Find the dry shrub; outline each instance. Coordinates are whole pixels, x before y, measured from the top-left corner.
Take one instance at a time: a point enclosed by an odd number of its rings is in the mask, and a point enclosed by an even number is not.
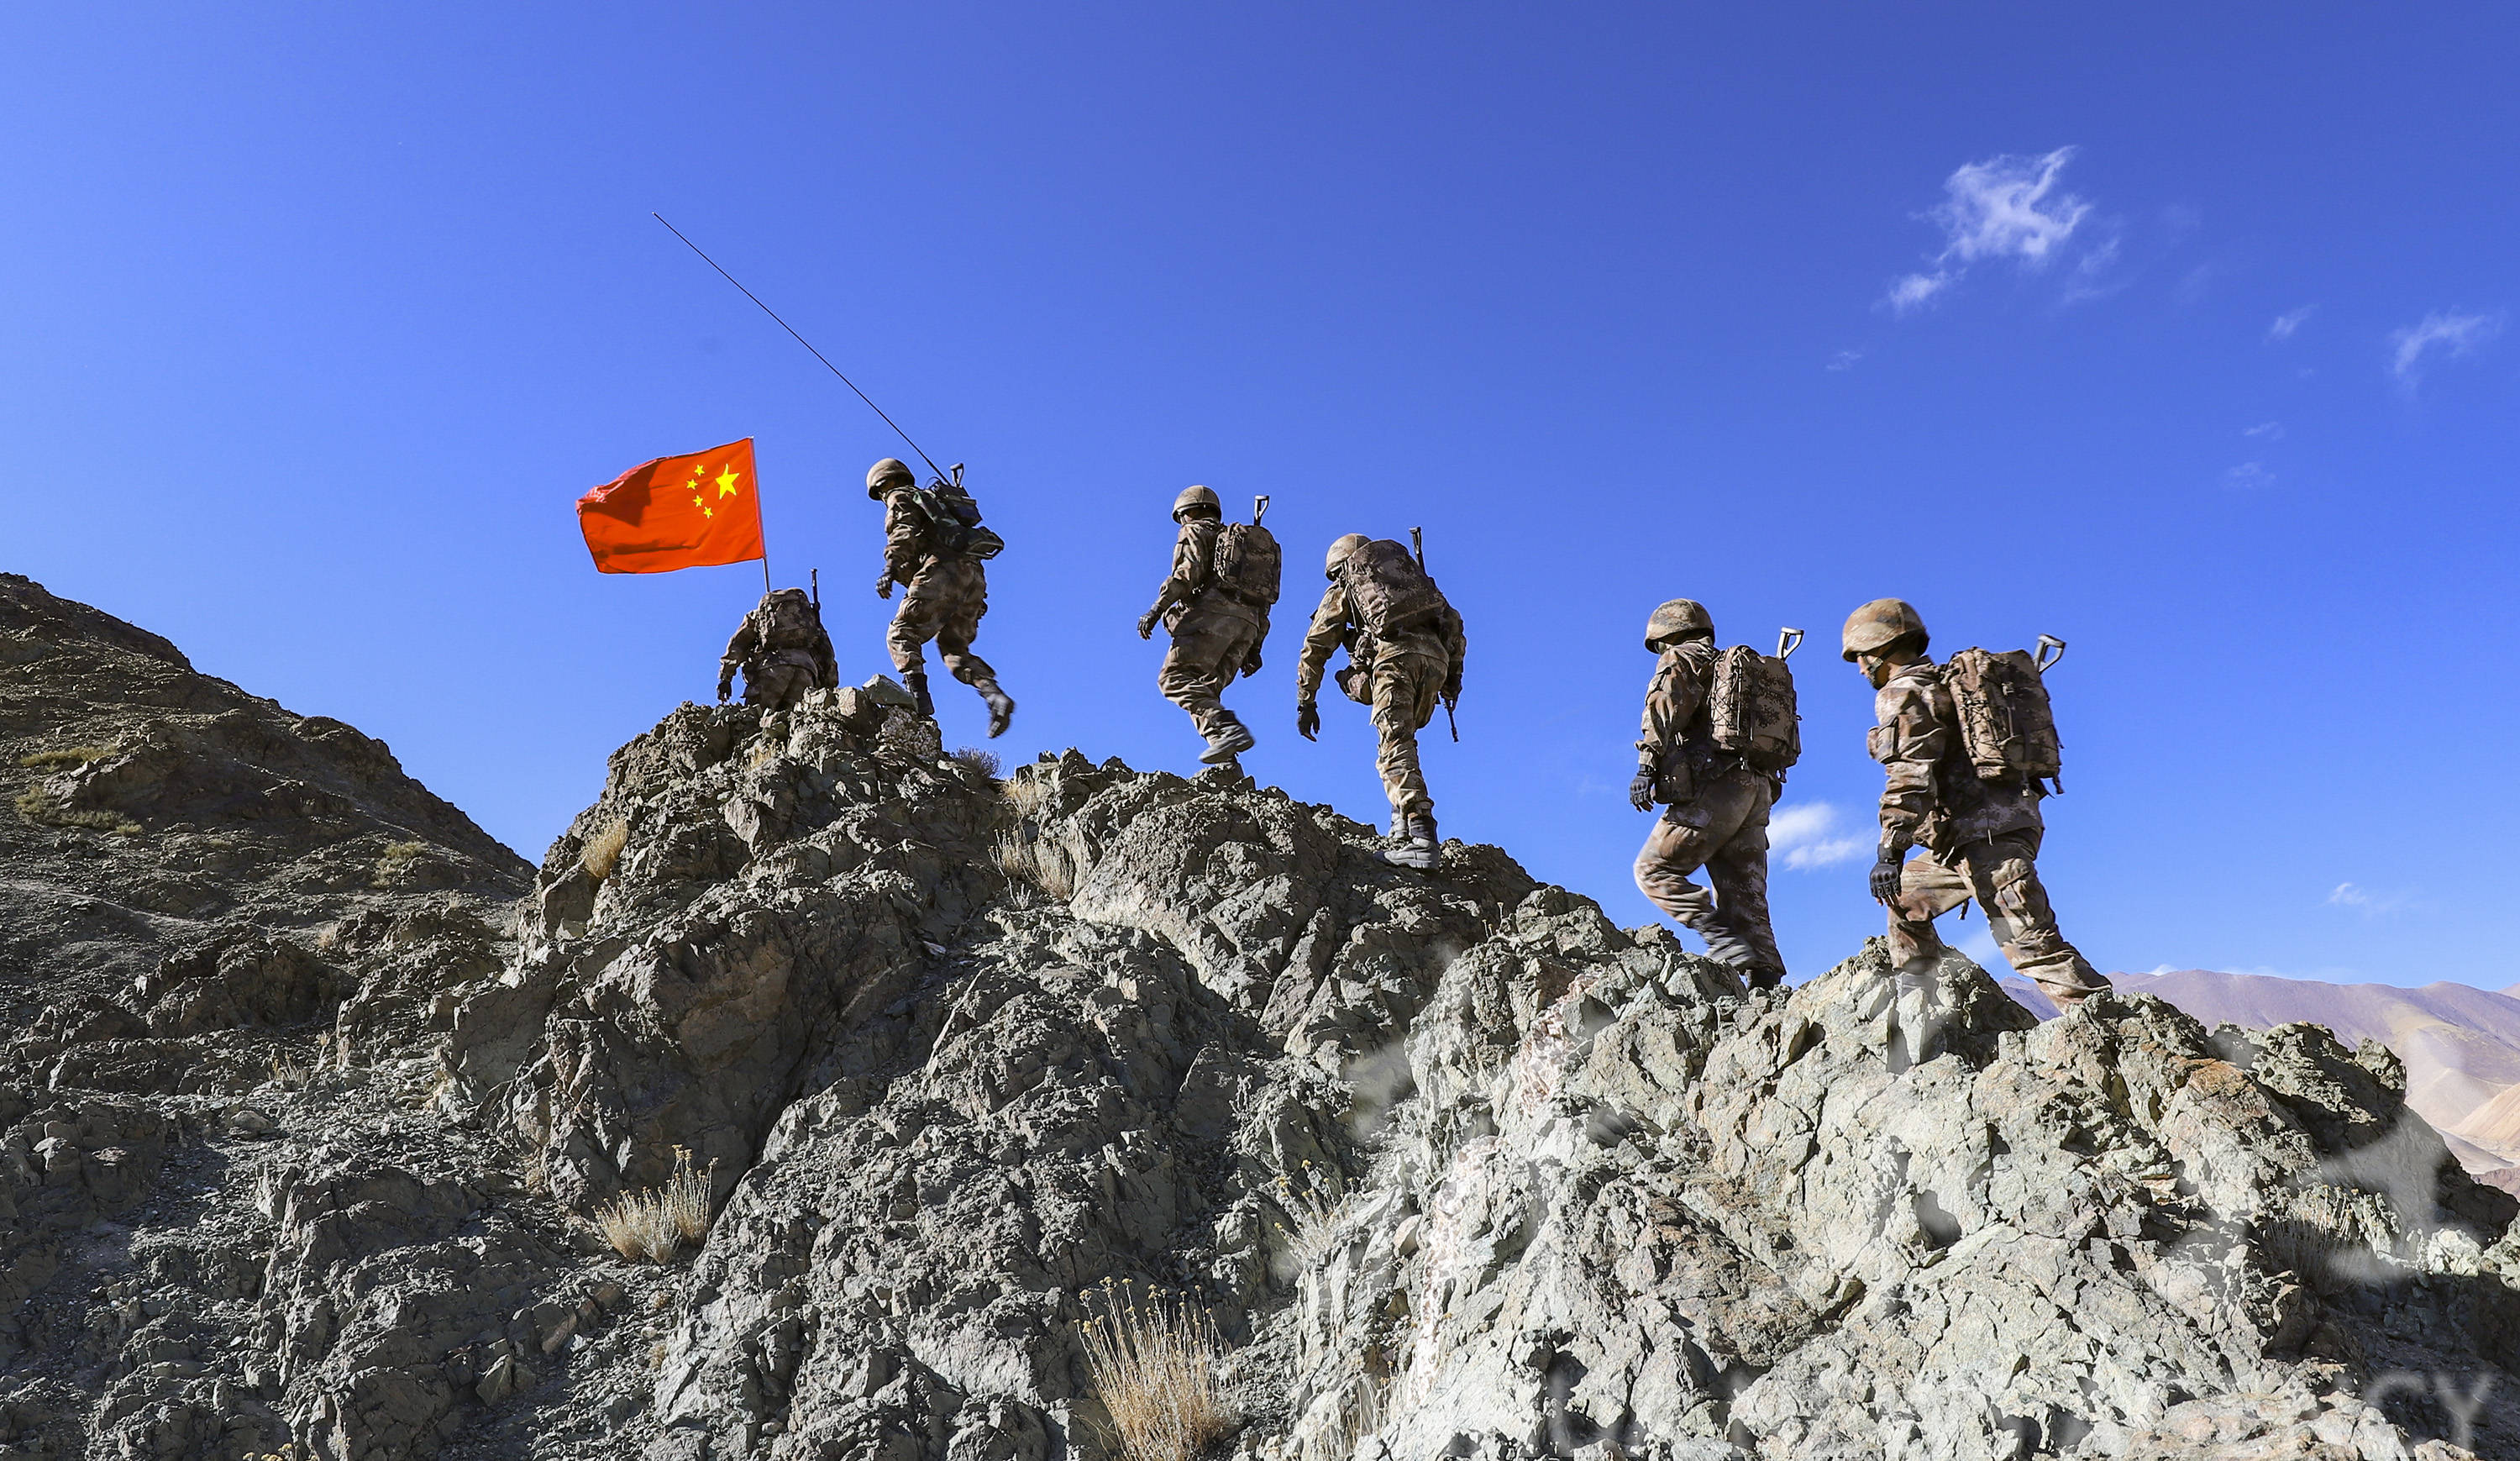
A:
[[[293,1055],[284,1051],[275,1053],[270,1058],[269,1066],[270,1075],[269,1083],[291,1090],[302,1090],[311,1082],[313,1073],[310,1068]]]
[[[1350,1461],[1361,1442],[1379,1438],[1385,1422],[1388,1383],[1361,1373],[1337,1396],[1329,1423],[1317,1433],[1305,1449],[1307,1461]]]
[[[595,833],[585,845],[581,854],[581,863],[595,883],[600,885],[608,879],[616,866],[626,845],[629,829],[626,818],[615,818]]]
[[[416,863],[431,850],[428,844],[417,841],[390,842],[382,851],[371,878],[372,886],[381,889],[389,888]]]
[[[87,765],[112,753],[113,748],[97,746],[75,746],[31,753],[19,758],[18,765],[23,768],[42,770]]]
[[[1223,1345],[1208,1313],[1186,1296],[1156,1291],[1141,1301],[1131,1290],[1107,1281],[1087,1300],[1102,1310],[1077,1326],[1095,1389],[1109,1418],[1108,1438],[1129,1461],[1188,1461],[1233,1429],[1236,1417],[1221,1393],[1216,1371]]]
[[[1344,1198],[1336,1179],[1317,1172],[1308,1159],[1293,1177],[1280,1176],[1278,1205],[1288,1220],[1278,1225],[1291,1260],[1283,1278],[1312,1267],[1331,1246],[1345,1205]]]
[[[1038,820],[1050,804],[1051,786],[1041,778],[1019,774],[1007,780],[1001,790],[1001,796],[1010,812],[1020,821]]]
[[[981,748],[966,747],[953,752],[950,758],[985,778],[993,781],[1001,775],[1002,763],[998,755]]]
[[[1073,899],[1080,880],[1082,859],[1063,842],[1047,836],[1026,836],[1020,832],[1000,833],[992,848],[992,861],[1014,887],[1029,889],[1056,902],[1064,903]]]
[[[112,811],[74,809],[59,801],[39,786],[23,790],[14,800],[15,807],[23,819],[32,824],[61,827],[74,827],[111,832],[127,837],[140,835],[144,830],[139,823]]]
[[[672,1259],[686,1243],[696,1248],[708,1232],[712,1217],[710,1194],[715,1162],[705,1169],[694,1167],[689,1150],[676,1147],[676,1168],[663,1186],[622,1196],[597,1210],[593,1221],[604,1238],[622,1256],[636,1260],[662,1262]]]

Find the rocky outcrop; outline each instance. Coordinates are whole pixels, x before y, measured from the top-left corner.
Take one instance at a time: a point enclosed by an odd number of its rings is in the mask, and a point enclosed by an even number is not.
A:
[[[1126,1292],[1163,1291],[1209,1316],[1233,1421],[1215,1455],[1263,1458],[2303,1456],[2520,1455],[2520,1256],[2510,1197],[2470,1181],[2408,1101],[2397,1059],[2308,1026],[2209,1030],[2156,998],[2109,996],[2041,1025],[1957,957],[1930,1000],[1893,1004],[1877,947],[1791,991],[1755,994],[1658,929],[1619,930],[1589,899],[1534,881],[1498,849],[1450,844],[1431,874],[1388,867],[1372,828],[1215,771],[1192,781],[1065,753],[1012,771],[941,750],[898,689],[880,680],[781,712],[684,706],[614,756],[603,797],[554,845],[512,916],[482,891],[364,890],[312,923],[257,919],[251,887],[202,941],[150,949],[127,980],[46,992],[0,1097],[0,1447],[55,1457],[638,1457],[657,1461],[1093,1461],[1118,1455],[1081,1328]],[[704,1240],[625,1258],[588,1222],[697,1171]]]

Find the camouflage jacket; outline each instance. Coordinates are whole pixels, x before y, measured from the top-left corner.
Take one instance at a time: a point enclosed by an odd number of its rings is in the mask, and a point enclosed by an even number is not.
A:
[[[829,635],[818,620],[779,627],[768,596],[761,605],[745,616],[721,658],[720,683],[728,682],[740,667],[746,673],[775,664],[790,664],[812,669],[816,686],[827,688],[837,684],[835,654]]]
[[[1230,615],[1266,626],[1267,612],[1248,606],[1230,594],[1207,592],[1216,584],[1218,548],[1223,524],[1195,518],[1181,524],[1169,574],[1158,593],[1154,606],[1167,629],[1174,629],[1194,609],[1204,614]]]
[[[1885,834],[1903,836],[1940,856],[1970,843],[2042,826],[2038,787],[2015,782],[1990,783],[1979,778],[1968,756],[1953,700],[1936,664],[1922,661],[1898,670],[1876,694],[1876,726],[1868,735],[1869,754],[1885,768],[1886,784],[1880,804],[1880,821]]]
[[[1714,771],[1718,759],[1707,706],[1717,651],[1709,639],[1690,639],[1661,653],[1646,691],[1641,736],[1636,746],[1641,763],[1654,770],[1657,800],[1669,803],[1690,799]]]
[[[1307,631],[1296,674],[1298,703],[1314,700],[1332,654],[1344,646],[1354,668],[1367,670],[1382,657],[1408,657],[1446,665],[1446,697],[1459,694],[1465,657],[1465,638],[1460,615],[1447,604],[1441,618],[1430,627],[1404,634],[1388,645],[1379,644],[1369,635],[1353,611],[1344,582],[1334,579],[1328,585]]]
[[[893,488],[885,494],[885,571],[892,582],[907,585],[927,563],[943,554],[932,524],[921,506],[916,489],[906,485]]]

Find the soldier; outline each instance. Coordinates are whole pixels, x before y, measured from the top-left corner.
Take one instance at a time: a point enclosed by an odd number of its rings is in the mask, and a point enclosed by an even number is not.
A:
[[[1770,809],[1781,789],[1779,780],[1716,746],[1708,708],[1716,661],[1713,625],[1705,610],[1692,600],[1677,599],[1661,605],[1649,617],[1643,647],[1660,656],[1645,698],[1631,802],[1642,812],[1663,802],[1669,808],[1655,823],[1635,862],[1635,879],[1643,894],[1666,914],[1705,937],[1710,957],[1733,967],[1752,989],[1778,987],[1786,976],[1772,931],[1767,894]],[[1712,891],[1688,878],[1703,866]]]
[[[726,703],[738,669],[744,675],[743,704],[771,709],[785,709],[798,703],[808,689],[835,687],[838,679],[832,646],[816,609],[803,590],[788,587],[767,594],[741,623],[722,657],[715,699]]]
[[[934,715],[921,648],[932,638],[938,645],[942,662],[954,677],[973,687],[990,708],[989,737],[1001,736],[1008,728],[1016,705],[998,685],[993,668],[970,649],[987,607],[985,572],[981,558],[955,549],[922,503],[915,476],[903,461],[886,457],[868,472],[868,496],[885,504],[885,558],[875,592],[888,600],[896,583],[907,590],[886,636],[889,655],[923,715]]]
[[[1316,694],[1331,654],[1345,646],[1351,662],[1336,677],[1348,698],[1370,706],[1378,740],[1376,764],[1394,814],[1393,835],[1402,845],[1382,854],[1392,864],[1425,870],[1437,866],[1441,852],[1431,801],[1419,764],[1417,732],[1428,722],[1439,701],[1450,706],[1461,692],[1465,647],[1462,619],[1401,544],[1351,533],[1334,540],[1326,561],[1328,583],[1307,634],[1297,673],[1298,730],[1307,740],[1316,740],[1321,725]]]
[[[1221,705],[1221,694],[1238,673],[1246,678],[1262,668],[1261,649],[1269,629],[1268,615],[1278,593],[1278,555],[1275,541],[1258,524],[1224,525],[1218,496],[1204,485],[1193,485],[1178,495],[1171,516],[1180,526],[1170,571],[1154,603],[1136,625],[1142,639],[1149,639],[1158,620],[1168,629],[1172,641],[1158,675],[1159,693],[1187,711],[1208,744],[1198,759],[1208,764],[1232,764],[1256,743],[1248,727]]]
[[[2062,1010],[2109,984],[2061,935],[2034,863],[2045,832],[2040,803],[2047,791],[2034,777],[1982,778],[1968,753],[1952,691],[1926,652],[1930,639],[1917,612],[1904,601],[1883,598],[1858,608],[1843,626],[1842,652],[1876,689],[1876,727],[1869,735],[1871,755],[1884,766],[1887,782],[1880,808],[1882,835],[1869,889],[1890,911],[1889,944],[1902,992],[1928,990],[1944,948],[1932,920],[1973,898],[1986,912],[1990,931],[2015,971],[2035,982]],[[1914,845],[1929,855],[1908,860]]]

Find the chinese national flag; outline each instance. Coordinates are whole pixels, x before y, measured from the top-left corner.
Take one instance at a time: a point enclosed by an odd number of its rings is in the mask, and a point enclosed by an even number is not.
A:
[[[599,571],[609,573],[645,573],[755,560],[765,558],[751,437],[702,452],[649,461],[578,499],[577,509],[584,537]]]

